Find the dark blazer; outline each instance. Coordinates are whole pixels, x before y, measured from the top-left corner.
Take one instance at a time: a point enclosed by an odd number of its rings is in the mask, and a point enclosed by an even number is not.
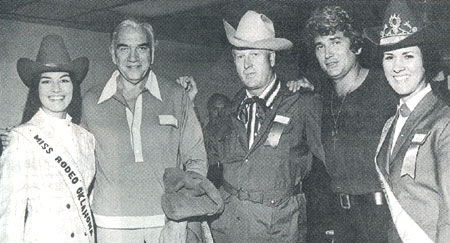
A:
[[[400,133],[391,155],[388,154],[390,138],[392,131],[393,116],[387,121],[383,130],[375,159],[380,178],[386,180],[385,190],[391,190],[401,206],[414,221],[429,237],[434,242],[450,242],[450,118],[450,108],[432,92],[429,92],[420,102],[410,115]],[[395,228],[389,236],[391,242],[402,242]],[[414,156],[412,160],[404,159],[407,153]],[[387,196],[392,215],[392,203]],[[397,217],[393,215],[394,223]],[[413,148],[418,146],[418,151]]]
[[[245,124],[237,119],[237,114],[233,115],[233,124],[231,134],[226,137],[226,152],[222,160],[224,180],[236,188],[241,188],[248,192],[267,193],[292,190],[295,186],[301,186],[302,179],[310,172],[313,155],[323,160],[324,154],[321,142],[321,103],[319,95],[294,93],[290,92],[286,87],[282,86],[273,103],[272,108],[267,110],[263,121],[251,149],[248,145]],[[299,228],[306,231],[305,225],[299,224],[297,220],[306,221],[305,200],[303,193],[289,196],[281,204],[272,207],[246,200],[240,200],[223,189],[221,191],[226,203],[225,211],[212,225],[213,235],[217,242],[298,242],[298,237],[303,238],[306,234],[298,232]],[[290,121],[282,127],[281,135],[278,140],[271,137],[275,128],[281,125],[275,121],[280,118]],[[243,88],[234,98],[235,103],[234,108],[235,112],[247,94]],[[277,144],[268,145],[270,140],[276,140]]]

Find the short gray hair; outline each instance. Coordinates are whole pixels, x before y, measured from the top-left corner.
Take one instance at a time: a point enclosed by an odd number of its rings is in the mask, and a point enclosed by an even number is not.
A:
[[[111,34],[111,45],[110,47],[112,51],[115,51],[115,47],[117,43],[118,33],[123,29],[126,27],[131,27],[135,29],[142,28],[146,34],[147,38],[147,39],[151,41],[152,62],[153,64],[154,56],[154,52],[156,43],[155,42],[154,32],[153,28],[149,23],[140,21],[136,19],[132,18],[128,18],[122,21],[116,26]]]

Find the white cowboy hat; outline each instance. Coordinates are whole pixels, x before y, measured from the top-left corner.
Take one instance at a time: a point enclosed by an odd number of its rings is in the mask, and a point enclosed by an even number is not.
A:
[[[231,45],[240,48],[261,49],[265,49],[277,51],[289,49],[293,46],[292,42],[283,38],[275,38],[275,32],[273,22],[266,16],[251,10],[249,10],[244,14],[239,23],[237,29],[234,29],[227,21],[223,20],[226,34]]]

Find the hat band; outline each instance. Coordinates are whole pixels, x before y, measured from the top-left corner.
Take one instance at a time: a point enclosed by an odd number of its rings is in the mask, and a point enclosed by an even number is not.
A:
[[[388,45],[395,44],[407,38],[410,35],[396,35],[398,36],[393,36],[381,38],[380,41],[380,45]]]
[[[242,46],[234,46],[233,44],[232,49],[237,50],[260,50],[273,51],[272,49],[260,47],[256,47]]]
[[[45,63],[47,64],[42,64],[47,67],[51,67],[55,68],[59,66],[58,65],[54,63]]]

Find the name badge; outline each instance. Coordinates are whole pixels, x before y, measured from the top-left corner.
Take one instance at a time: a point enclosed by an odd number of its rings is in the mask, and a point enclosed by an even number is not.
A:
[[[266,142],[265,141],[264,145],[272,146],[270,147],[275,148],[278,146],[281,135],[285,127],[289,124],[290,119],[291,118],[280,115],[276,115],[274,119],[272,127],[269,133]]]
[[[419,151],[420,146],[424,144],[430,132],[428,131],[420,131],[415,133],[411,141],[411,143],[405,155],[401,171],[401,177],[405,175],[409,175],[413,180],[415,177],[416,165],[417,159],[418,149]]]
[[[159,124],[163,126],[172,126],[176,128],[178,128],[178,120],[172,115],[159,115]]]

